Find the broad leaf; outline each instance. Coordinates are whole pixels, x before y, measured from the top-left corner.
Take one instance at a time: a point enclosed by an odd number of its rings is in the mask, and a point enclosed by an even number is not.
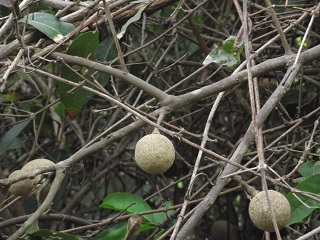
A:
[[[109,36],[102,41],[101,41],[95,52],[95,56],[97,61],[103,62],[107,62],[112,60],[117,56],[117,52],[114,41],[112,35]]]
[[[239,63],[240,59],[240,55],[243,49],[241,46],[237,52],[233,52],[233,45],[235,40],[235,36],[231,36],[223,42],[222,46],[216,48],[211,51],[206,58],[202,64],[206,65],[213,62],[221,66],[226,66],[224,67],[232,68],[236,66]]]
[[[124,211],[130,214],[133,213],[138,213],[151,210],[151,208],[148,203],[146,203],[143,199],[136,195],[135,195],[128,193],[118,192],[116,193],[112,193],[105,197],[102,204],[99,206],[101,207],[120,211]],[[161,223],[167,217],[166,213],[162,212],[157,212],[159,213],[153,213],[140,216],[142,217],[148,222],[157,223]],[[172,202],[165,202],[166,206],[172,206]],[[169,214],[169,215],[174,211],[170,210],[167,214]]]
[[[58,82],[58,88],[60,100],[65,106],[67,114],[73,119],[76,117],[89,98],[89,94],[85,90],[79,89],[75,90],[75,92],[71,93],[70,92],[74,87],[62,82]],[[68,49],[67,54],[91,59],[94,59],[94,52],[98,45],[99,44],[98,33],[90,32],[86,32],[77,37],[72,43]],[[90,75],[91,71],[85,67],[75,66],[70,66],[74,69],[72,70],[66,66],[62,66],[61,77],[76,83],[84,82],[82,77],[86,78]]]
[[[314,164],[313,169],[313,175],[320,174],[320,161],[318,161]]]
[[[289,201],[291,206],[291,217],[288,224],[286,225],[290,225],[301,221],[306,217],[310,215],[316,208],[320,207],[320,203],[307,197],[297,193],[296,194],[304,204],[301,203],[293,194],[294,193],[290,193],[286,196]],[[307,178],[307,179],[303,181],[295,187],[296,189],[307,192],[318,194],[320,194],[320,174],[318,174]],[[305,203],[308,207],[304,206]]]
[[[229,38],[225,40],[222,44],[222,48],[228,53],[232,53],[233,55],[233,45],[236,37],[234,36],[230,36]]]
[[[65,106],[61,101],[56,104],[55,105],[54,109],[55,113],[56,113],[61,117],[64,115],[65,111]]]
[[[34,12],[36,13],[31,13],[18,21],[21,22],[26,22],[34,27],[51,39],[57,43],[59,43],[62,38],[74,29],[74,27],[71,23],[67,23],[62,21],[53,15],[48,13],[38,12]]]
[[[167,213],[163,212],[159,212],[148,215],[150,214],[146,215],[152,217],[154,223],[162,223],[167,217],[168,216],[174,212],[173,210],[169,210]],[[173,202],[169,201],[165,202],[166,207],[173,206]]]
[[[38,237],[42,237],[44,239],[62,240],[80,240],[79,238],[73,235],[72,235],[65,233],[60,232],[52,233],[50,230],[46,229],[43,229],[36,231],[29,235]]]
[[[131,214],[132,213],[139,213],[145,211],[151,210],[151,207],[140,197],[136,195],[130,194],[128,193],[118,192],[116,193],[112,193],[105,197],[102,204],[101,203],[100,207],[121,211],[123,210],[126,212]],[[145,216],[141,216],[144,218],[148,221],[151,222],[154,220],[149,217]]]
[[[112,35],[111,35],[105,39],[100,43],[95,52],[95,56],[97,61],[104,62],[108,62],[114,59],[117,55],[117,51],[115,45],[114,40]],[[96,77],[97,81],[103,86],[106,86],[108,82],[109,78],[109,74],[103,73],[104,72],[99,72]]]
[[[1,138],[0,143],[0,156],[6,152],[7,150],[12,149],[13,146],[20,146],[15,144],[17,144],[17,141],[20,141],[17,137],[30,122],[32,120],[27,120],[17,124],[12,128]]]
[[[315,162],[313,161],[309,161],[304,163],[298,168],[298,172],[304,177],[309,177],[313,175],[313,168],[315,164]]]
[[[35,232],[39,231],[39,227],[38,220],[36,220],[36,221],[32,223],[30,227],[26,230],[26,234],[33,234]]]
[[[127,230],[127,222],[123,222],[123,223],[118,224],[111,228],[105,231],[100,233],[93,238],[93,240],[111,240],[109,239],[116,240],[121,240],[125,239],[126,234]]]
[[[127,222],[123,222],[114,226],[107,230],[100,233],[93,238],[93,240],[124,240],[127,234],[128,223]],[[155,227],[148,224],[143,224],[138,228],[137,233],[140,232],[150,229],[155,228]]]

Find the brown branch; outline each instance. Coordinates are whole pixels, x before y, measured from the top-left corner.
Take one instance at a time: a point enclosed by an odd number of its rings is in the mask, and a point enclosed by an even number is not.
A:
[[[188,220],[182,228],[178,234],[176,240],[181,240],[186,238],[190,232],[200,220],[202,217],[208,210],[215,201],[219,194],[223,188],[227,183],[230,177],[223,177],[229,175],[235,172],[238,169],[232,165],[228,164],[224,170],[221,175],[217,180],[216,184],[209,192],[205,198],[196,208],[194,213]],[[291,84],[298,73],[300,69],[301,65],[293,69],[291,66],[287,71],[287,73],[283,79],[281,83],[270,97],[265,104],[257,114],[256,119],[256,125],[258,128],[262,126],[263,123],[270,113],[285,94],[290,88]],[[233,154],[230,160],[235,162],[240,163],[246,151],[254,139],[255,136],[252,124],[251,124],[242,140]]]
[[[46,211],[49,209],[56,194],[60,188],[60,187],[65,175],[64,171],[66,171],[62,168],[61,168],[56,171],[56,175],[54,181],[53,181],[48,194],[44,201],[36,211],[30,216],[29,216],[28,220],[24,222],[20,228],[11,236],[7,239],[9,240],[13,240],[17,239],[24,234],[27,229]]]
[[[265,0],[266,3],[268,7],[270,7],[268,10],[271,16],[276,28],[277,29],[280,36],[281,41],[285,51],[285,54],[291,54],[292,52],[290,47],[286,38],[283,30],[281,26],[278,18],[277,17],[273,7],[270,6],[272,6],[271,1],[269,0]]]
[[[87,16],[88,12],[91,11],[95,12],[98,8],[102,7],[102,2],[101,4],[89,5],[87,8],[83,7],[79,9],[79,10],[61,18],[63,21],[72,23],[72,22],[84,20],[84,17]],[[176,0],[154,0],[153,3],[148,6],[145,10],[148,14],[154,13],[160,9],[176,2]],[[0,53],[0,60],[4,58],[10,54],[14,51],[19,47],[19,41],[16,39],[2,47]],[[136,9],[131,9],[121,14],[114,15],[114,11],[112,14],[114,18],[115,23],[118,24],[125,21],[129,18],[133,16],[140,8],[134,8]],[[40,34],[36,31],[32,31],[25,36],[22,36],[22,41],[26,44],[30,43],[31,41],[39,39]],[[115,10],[116,7],[118,7],[121,1],[117,1],[113,0],[109,6],[111,10]],[[0,30],[0,36],[10,29],[4,26],[3,26]],[[6,22],[7,26],[9,22],[13,22],[13,17],[9,17],[11,18]],[[52,7],[57,7],[56,3],[52,1]],[[59,44],[53,44],[55,48]],[[29,4],[33,1],[29,1],[28,4]],[[47,4],[51,2],[47,1]],[[79,29],[77,29],[78,34]],[[83,25],[81,29],[84,27]]]

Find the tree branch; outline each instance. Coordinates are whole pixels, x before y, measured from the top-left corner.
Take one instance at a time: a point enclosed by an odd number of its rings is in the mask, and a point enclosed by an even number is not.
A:
[[[228,164],[225,169],[217,180],[216,184],[211,189],[203,201],[197,205],[196,210],[181,229],[178,234],[176,240],[181,240],[186,238],[190,232],[200,220],[207,211],[215,201],[222,189],[227,184],[230,177],[223,177],[233,173],[238,170],[235,166]],[[276,105],[282,98],[289,89],[294,79],[300,70],[301,64],[295,68],[291,67],[287,70],[287,72],[282,81],[274,92],[265,104],[257,114],[256,119],[256,125],[258,128],[261,127],[266,118],[267,118]],[[245,135],[237,148],[230,159],[230,160],[240,164],[242,159],[255,136],[252,124],[251,123]]]

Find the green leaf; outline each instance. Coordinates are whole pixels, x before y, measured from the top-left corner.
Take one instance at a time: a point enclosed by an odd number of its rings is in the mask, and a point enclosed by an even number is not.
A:
[[[79,238],[73,235],[72,235],[65,233],[60,232],[52,233],[50,230],[46,229],[43,229],[36,231],[29,235],[33,236],[37,236],[48,239],[59,240],[80,240]]]
[[[202,22],[200,15],[197,15],[193,16],[193,19],[195,23],[199,25],[203,23]]]
[[[300,199],[305,204],[311,208],[307,207],[300,202],[293,194],[294,193],[290,193],[286,196],[291,206],[291,217],[288,224],[286,225],[290,225],[301,221],[306,217],[310,215],[317,207],[320,207],[320,203],[307,197],[297,193],[296,194]],[[307,178],[307,179],[303,181],[295,187],[296,189],[317,194],[320,194],[320,174],[318,174]]]
[[[231,36],[223,42],[222,46],[216,48],[211,51],[206,58],[202,64],[206,65],[213,62],[221,66],[226,66],[224,67],[232,68],[236,66],[240,61],[240,55],[243,49],[243,47],[239,48],[238,52],[233,52],[233,45],[235,40],[235,36]]]
[[[23,147],[23,143],[21,139],[19,138],[15,138],[10,144],[8,148],[8,150],[18,149]]]
[[[55,105],[54,109],[55,113],[57,113],[61,118],[64,114],[65,110],[65,105],[63,103],[59,102]]]
[[[166,229],[163,229],[161,230],[155,235],[153,239],[157,239],[161,237],[166,231]]]
[[[96,32],[87,32],[83,33],[80,35],[74,40],[72,42],[68,49],[67,54],[75,56],[77,56],[85,58],[94,59],[94,54],[93,54],[96,48],[98,47],[99,43],[99,34],[96,30]]]
[[[112,34],[110,36],[106,38],[100,43],[95,52],[95,54],[96,60],[97,60],[101,62],[107,62],[114,59],[117,55],[117,51],[115,45]]]
[[[93,238],[93,240],[108,240],[112,239],[113,240],[122,240],[125,238],[127,229],[127,222],[123,222],[123,223],[118,224],[111,228],[105,231],[100,233]]]
[[[300,47],[302,43],[302,37],[300,36],[296,38],[295,41],[295,43],[298,44],[296,45]],[[307,42],[304,42],[303,47],[307,47]]]
[[[318,161],[314,164],[313,169],[313,175],[320,174],[320,161]]]
[[[309,177],[300,177],[296,178],[292,181],[294,181],[294,183],[300,183],[308,178]]]
[[[142,225],[138,228],[136,232],[138,233],[141,232],[146,231],[146,230],[155,228],[156,227],[149,224],[140,224]]]
[[[36,13],[31,13],[18,21],[21,22],[26,22],[34,27],[51,39],[57,43],[59,43],[62,38],[74,29],[74,27],[71,23],[67,23],[62,21],[53,15],[48,13],[38,12],[34,12]]]
[[[152,218],[154,223],[161,223],[167,218],[167,214],[169,217],[173,212],[173,210],[169,210],[167,213],[163,212],[159,212],[151,214],[145,215],[147,216],[151,218]],[[165,206],[170,207],[168,206],[173,206],[173,202],[171,201],[167,201],[166,203],[165,201]]]
[[[101,203],[100,207],[121,211],[125,210],[124,211],[131,214],[132,213],[137,213],[145,211],[151,210],[151,207],[140,197],[139,196],[128,193],[120,192],[115,192],[117,193],[112,193],[105,197],[102,204]],[[152,219],[146,215],[147,216],[141,216],[145,219],[150,222],[154,220]]]
[[[223,49],[228,53],[232,53],[233,55],[233,48],[234,42],[236,38],[235,36],[230,36],[229,38],[225,40],[222,44]]]
[[[17,139],[17,137],[30,122],[31,120],[29,119],[27,120],[26,120],[17,124],[12,128],[1,138],[0,143],[0,156],[6,152],[8,150],[15,146]]]
[[[127,227],[128,223],[127,222],[123,222],[121,223],[120,223],[107,230],[100,233],[93,238],[93,240],[111,240],[109,239],[116,240],[121,240],[125,239],[127,231]],[[149,229],[155,228],[155,227],[148,224],[142,224],[138,229],[136,232],[138,233]]]
[[[111,34],[110,36],[103,40],[99,45],[95,52],[95,56],[97,61],[104,62],[108,62],[112,60],[117,56],[117,52],[113,38],[113,37]],[[104,73],[100,71],[96,77],[97,81],[103,86],[106,86],[108,82],[109,78],[109,74]]]
[[[181,189],[182,189],[184,185],[182,181],[181,181],[177,183],[177,187]]]
[[[31,234],[35,232],[39,231],[38,219],[37,221],[36,219],[36,221],[32,223],[30,227],[26,230],[26,234]]]
[[[148,5],[149,4],[147,4],[143,6],[139,8],[139,9],[134,16],[133,16],[122,26],[121,31],[117,34],[117,38],[120,39],[122,38],[125,33],[127,28],[131,23],[135,22],[140,19],[141,15],[144,10]],[[140,3],[147,3],[151,1],[147,0],[140,0],[138,1],[133,1],[131,2]]]
[[[90,95],[84,90],[78,89],[72,93],[68,93],[74,87],[62,82],[58,82],[58,90],[61,102],[65,105],[67,114],[72,118],[76,117],[88,100]],[[67,54],[81,57],[85,58],[94,59],[94,50],[98,47],[99,41],[98,36],[98,32],[86,32],[77,37],[72,43],[69,48]],[[84,82],[81,76],[86,77],[90,75],[91,72],[92,71],[84,67],[76,66],[70,66],[74,69],[72,70],[66,66],[62,66],[61,77],[76,83]]]
[[[42,229],[40,230],[39,230],[35,232],[34,232],[31,234],[29,235],[35,236],[48,237],[46,238],[53,236],[53,235],[50,230],[46,229]]]
[[[315,164],[315,162],[313,161],[309,161],[304,163],[298,168],[298,172],[304,177],[309,177],[313,175],[313,168]]]
[[[105,197],[102,204],[101,203],[100,207],[121,211],[125,210],[124,211],[130,214],[134,213],[138,213],[151,210],[151,208],[148,203],[147,203],[141,198],[139,196],[128,193],[119,192],[117,193],[112,193]],[[160,223],[167,217],[166,213],[162,212],[158,212],[158,213],[147,214],[141,216],[148,222],[156,223]],[[171,206],[174,204],[171,202],[166,202],[165,205],[167,206]],[[167,214],[171,214],[174,210],[170,210]],[[133,204],[134,202],[134,205],[130,205]],[[127,207],[130,206],[129,208]]]

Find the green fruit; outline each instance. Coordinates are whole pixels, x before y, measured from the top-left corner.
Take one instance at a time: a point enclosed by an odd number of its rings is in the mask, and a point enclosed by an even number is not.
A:
[[[249,205],[249,214],[251,219],[255,226],[264,231],[273,232],[275,231],[273,224],[270,210],[268,206],[266,196],[264,191],[261,191],[253,197]],[[288,222],[290,218],[291,212],[291,208],[289,203],[285,196],[280,193],[273,190],[268,190],[268,193],[273,210],[277,224],[279,229],[283,228]]]
[[[32,180],[28,178],[23,180],[22,180],[15,183],[10,186],[9,191],[11,193],[17,196],[27,196],[32,192],[33,186],[33,180]],[[20,175],[25,172],[22,170],[16,170],[10,174],[8,178],[12,178],[20,176]]]
[[[146,172],[152,174],[159,174],[163,173],[169,169],[172,165],[174,161],[175,157],[175,151],[174,147],[172,143],[168,138],[164,136],[159,133],[158,129],[155,129],[152,134],[147,135],[140,139],[137,143],[135,150],[135,160],[139,167]]]

